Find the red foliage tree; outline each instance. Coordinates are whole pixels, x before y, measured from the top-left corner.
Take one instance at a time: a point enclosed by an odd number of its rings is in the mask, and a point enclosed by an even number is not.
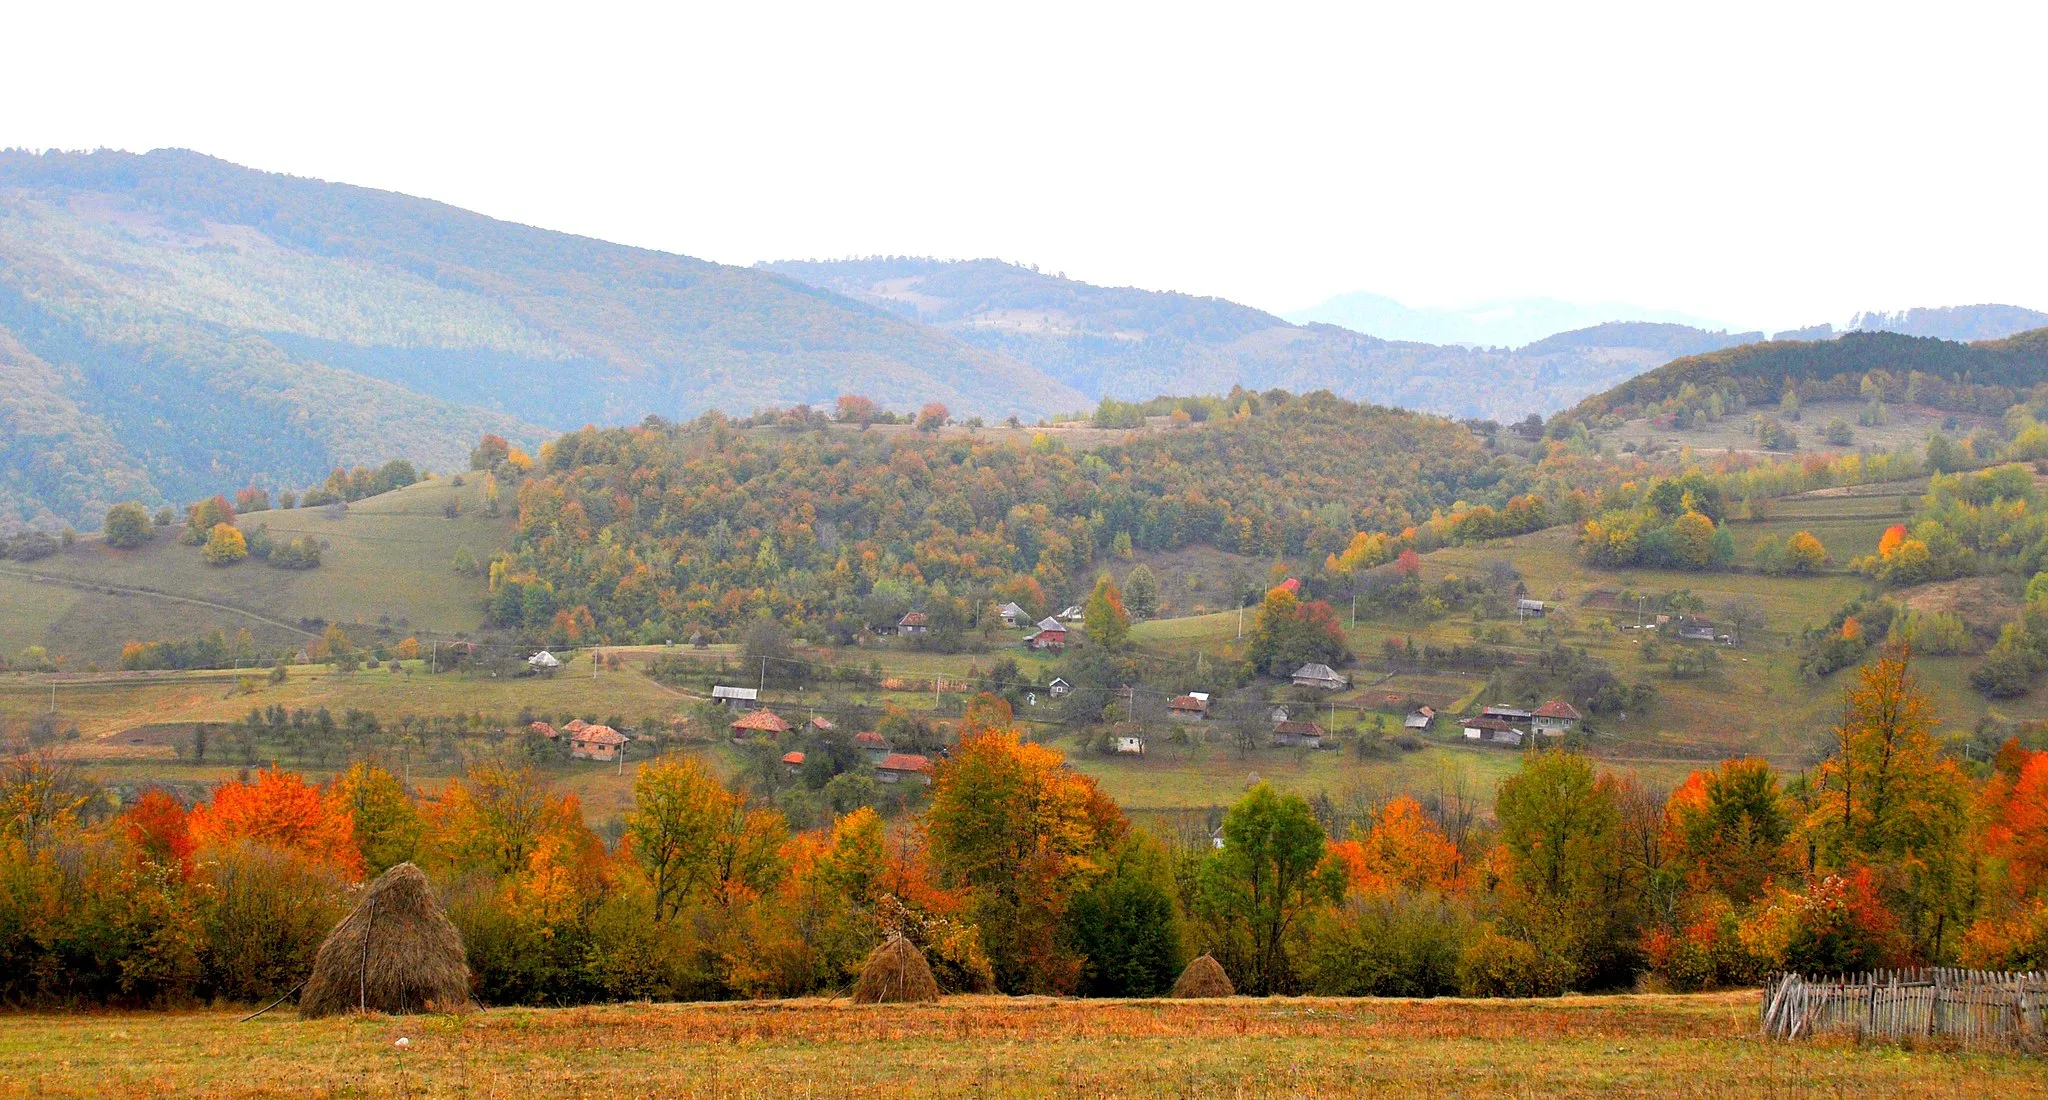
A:
[[[357,879],[365,872],[362,856],[355,845],[353,821],[346,808],[332,805],[298,775],[273,768],[258,772],[254,781],[230,781],[216,788],[212,802],[195,808],[189,816],[191,837],[200,846],[250,841],[289,851]]]
[[[144,859],[177,870],[181,877],[189,875],[196,844],[191,831],[188,812],[179,799],[160,789],[150,789],[120,816],[122,830]]]

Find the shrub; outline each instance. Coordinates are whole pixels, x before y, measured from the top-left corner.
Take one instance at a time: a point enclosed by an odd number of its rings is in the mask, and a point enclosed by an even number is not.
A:
[[[1459,959],[1457,970],[1459,991],[1468,997],[1535,997],[1561,995],[1568,987],[1570,965],[1553,954],[1547,954],[1527,940],[1506,935],[1489,926],[1472,938]]]
[[[129,502],[115,505],[106,512],[103,528],[106,544],[117,548],[128,549],[140,547],[150,542],[153,535],[153,527],[149,514],[140,503]]]
[[[1340,908],[1321,915],[1309,935],[1305,963],[1310,989],[1319,995],[1428,997],[1455,994],[1464,986],[1459,966],[1474,935],[1470,919],[1461,908],[1435,896],[1401,892],[1352,899]]]

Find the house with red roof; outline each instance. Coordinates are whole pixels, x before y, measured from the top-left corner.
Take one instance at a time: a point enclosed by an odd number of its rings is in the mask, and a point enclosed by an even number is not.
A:
[[[890,753],[880,762],[875,765],[876,780],[886,783],[899,783],[908,780],[930,785],[932,765],[927,757],[917,754]]]
[[[607,761],[616,760],[630,739],[609,726],[586,724],[570,734],[571,758]]]
[[[1536,708],[1532,715],[1534,732],[1546,736],[1561,736],[1577,726],[1582,719],[1582,714],[1566,701],[1553,699]]]
[[[757,710],[746,713],[728,725],[733,741],[745,740],[749,735],[759,733],[773,735],[778,735],[786,732],[791,728],[789,724],[771,711],[765,710]]]

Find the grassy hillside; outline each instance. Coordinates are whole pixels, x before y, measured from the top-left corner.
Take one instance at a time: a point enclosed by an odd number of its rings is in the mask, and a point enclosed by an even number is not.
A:
[[[279,540],[308,535],[325,544],[320,567],[304,571],[273,568],[253,560],[225,568],[206,565],[198,549],[176,541],[182,527],[160,528],[152,544],[135,550],[114,549],[97,538],[85,538],[55,555],[32,561],[0,561],[0,599],[10,610],[0,618],[0,651],[12,654],[29,645],[43,645],[80,668],[88,661],[110,665],[125,642],[183,639],[215,629],[248,629],[261,644],[284,644],[318,632],[317,621],[383,625],[424,636],[476,630],[482,623],[483,578],[456,574],[452,566],[458,547],[466,546],[480,562],[510,542],[511,516],[487,517],[479,479],[457,487],[451,478],[439,478],[353,503],[338,517],[328,508],[248,512],[237,521],[245,532],[264,526]],[[452,501],[459,516],[449,519],[444,511]]]
[[[1585,395],[1680,355],[1729,345],[1761,334],[1729,335],[1670,324],[1602,325],[1563,334],[1516,351],[1389,341],[1331,324],[1292,324],[1269,313],[1216,298],[1094,285],[995,260],[949,262],[914,258],[876,258],[860,260],[774,263],[765,267],[953,333],[961,339],[1020,359],[1089,396],[1137,400],[1163,393],[1222,392],[1238,384],[1252,389],[1329,390],[1341,396],[1438,413],[1512,420],[1565,407]]]
[[[1519,1001],[1245,998],[1191,1002],[955,997],[938,1004],[864,1006],[824,999],[550,1009],[500,1009],[458,1017],[336,1017],[302,1023],[283,1010],[240,1024],[239,1010],[25,1015],[12,1020],[0,1072],[13,1091],[55,1096],[164,1091],[229,1096],[311,1092],[377,1095],[649,1094],[728,1097],[985,1095],[989,1096],[1434,1095],[1664,1096],[1705,1092],[1728,1096],[2025,1094],[2048,1087],[2041,1063],[2023,1056],[1861,1046],[1844,1042],[1765,1043],[1755,1039],[1756,992],[1681,996],[1644,995]]]
[[[471,440],[489,430],[530,445],[548,428],[830,399],[852,388],[902,408],[935,398],[962,412],[1040,414],[1085,403],[1078,394],[1015,361],[781,276],[514,225],[418,198],[249,170],[186,151],[143,155],[0,152],[0,383],[1,522],[89,524],[114,499],[188,499],[199,480],[291,485],[319,479],[330,465],[404,456],[433,469],[458,468]]]

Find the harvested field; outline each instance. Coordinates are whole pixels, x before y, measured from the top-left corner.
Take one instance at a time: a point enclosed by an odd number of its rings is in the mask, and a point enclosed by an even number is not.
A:
[[[976,1095],[980,1096],[1497,1095],[1725,1095],[2010,1096],[2048,1092],[2048,1066],[2027,1058],[1934,1050],[1757,1040],[1757,993],[1583,997],[1517,1002],[1236,998],[1228,1001],[1073,1001],[1038,998],[954,997],[937,1004],[858,1006],[841,1000],[497,1010],[460,1017],[342,1017],[300,1022],[281,1012],[241,1025],[232,1011],[15,1015],[0,1034],[0,1090],[41,1095],[677,1095],[736,1097]]]

